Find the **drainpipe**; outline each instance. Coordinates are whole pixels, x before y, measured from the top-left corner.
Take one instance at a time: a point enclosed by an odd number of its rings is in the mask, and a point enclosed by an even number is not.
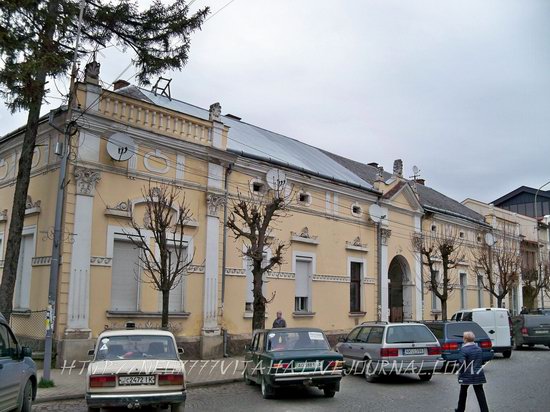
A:
[[[381,250],[381,221],[376,223],[377,247],[377,268],[378,274],[377,303],[378,301],[377,310],[377,320],[380,321],[382,320],[382,278],[382,273]]]
[[[223,218],[223,231],[222,254],[222,282],[221,299],[222,319],[224,315],[225,292],[226,270],[227,248],[227,226],[228,182],[229,176],[232,170],[232,164],[229,164],[225,170],[225,174],[224,185],[225,196]],[[227,349],[227,331],[224,327],[223,332],[223,356],[228,358]]]

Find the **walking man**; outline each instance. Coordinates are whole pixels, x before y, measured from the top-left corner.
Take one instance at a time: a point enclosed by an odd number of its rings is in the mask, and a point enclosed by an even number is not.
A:
[[[286,328],[286,322],[282,317],[282,313],[281,311],[277,311],[276,316],[277,316],[273,323],[273,328]]]
[[[481,412],[489,412],[489,410],[482,384],[486,384],[486,380],[483,369],[482,356],[482,349],[474,343],[475,337],[474,333],[470,331],[466,331],[463,335],[463,339],[464,343],[460,351],[459,360],[459,374],[458,381],[461,386],[459,398],[458,407],[455,411],[460,412],[464,412],[466,406],[467,392],[470,385],[473,385],[474,389],[480,408]]]

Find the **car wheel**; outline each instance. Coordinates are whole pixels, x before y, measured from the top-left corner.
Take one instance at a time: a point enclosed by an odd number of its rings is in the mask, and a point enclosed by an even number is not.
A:
[[[520,350],[524,347],[522,346],[524,345],[516,343],[514,346],[514,349],[516,350]]]
[[[175,404],[171,404],[170,407],[171,412],[183,412],[184,410],[184,404],[182,403],[179,403]]]
[[[432,373],[422,373],[420,374],[419,375],[419,379],[424,382],[430,381],[433,375]]]
[[[248,373],[248,372],[245,368],[244,375],[244,382],[248,385],[252,385],[255,383],[249,378]]]
[[[366,360],[367,364],[366,368],[365,369],[365,377],[367,381],[367,382],[371,383],[375,381],[378,376],[378,372],[376,372],[376,369],[371,360]]]
[[[100,412],[100,408],[94,407],[92,407],[88,406],[87,409],[88,412]]]
[[[30,380],[28,380],[24,388],[22,401],[21,406],[21,412],[31,412],[32,408],[32,384]]]
[[[325,388],[323,389],[324,393],[324,396],[328,398],[333,398],[335,395],[336,391],[332,388]]]
[[[261,382],[261,389],[262,395],[264,399],[269,399],[273,397],[275,393],[274,388],[267,382],[267,378],[263,376],[262,375]]]
[[[511,357],[512,353],[512,351],[511,350],[507,350],[503,352],[503,357],[507,359]]]

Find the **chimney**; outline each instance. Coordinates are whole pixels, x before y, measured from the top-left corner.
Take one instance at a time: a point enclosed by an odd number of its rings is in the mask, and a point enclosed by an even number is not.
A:
[[[394,161],[393,168],[393,175],[399,177],[403,177],[403,163],[402,159],[397,159]]]
[[[121,79],[117,79],[113,84],[113,90],[115,91],[122,88],[126,87],[130,85],[130,83],[125,80]]]
[[[418,184],[424,185],[425,187],[425,179],[419,178],[418,178],[414,181]]]
[[[376,162],[369,162],[371,163],[367,163],[367,165],[372,166],[378,168],[378,163]]]

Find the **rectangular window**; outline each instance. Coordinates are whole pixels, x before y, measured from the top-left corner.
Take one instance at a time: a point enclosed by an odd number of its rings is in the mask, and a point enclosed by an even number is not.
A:
[[[184,312],[184,288],[185,274],[183,274],[176,280],[177,284],[170,292],[169,297],[169,312]],[[174,271],[177,263],[177,256],[174,247],[170,247],[170,261]],[[187,256],[187,251],[185,247],[180,256],[184,263]],[[159,310],[162,310],[162,294],[163,293],[159,292],[160,297]]]
[[[32,259],[34,256],[34,237],[32,234],[22,235],[21,241],[19,258],[16,276],[16,282],[14,294],[14,308],[19,309],[30,309],[30,296],[32,267]]]
[[[466,273],[460,273],[460,279],[459,277],[460,287],[461,307],[462,309],[466,308],[467,304],[467,290],[466,288],[467,284]]]
[[[134,246],[130,241],[116,240],[114,242],[112,269],[111,304],[112,311],[134,311],[138,310],[139,304],[139,280],[140,275],[139,254],[139,249]]]
[[[483,279],[482,275],[478,275],[477,277],[478,301],[478,307],[483,307]]]
[[[439,298],[438,298],[433,290],[432,291],[431,296],[432,294],[432,311],[439,311],[441,310],[441,306]],[[435,271],[436,273],[435,277],[437,281],[437,285],[439,286],[440,279],[440,275],[439,271]]]
[[[356,313],[361,312],[361,288],[362,266],[362,262],[350,262],[350,313]]]
[[[253,303],[254,299],[253,290],[253,272],[252,274],[253,266],[253,260],[249,257],[245,257],[245,262],[246,266],[245,270],[246,278],[246,290],[245,311],[249,312],[253,311]],[[268,263],[268,257],[266,252],[264,252],[263,255],[262,267],[265,267]],[[262,290],[265,296],[265,283],[262,284]],[[264,283],[265,281],[265,273],[264,275]]]
[[[312,273],[312,258],[308,257],[297,256],[295,264],[296,271],[295,276],[295,311],[300,312],[307,312],[310,308],[309,293],[310,289],[309,285]]]

